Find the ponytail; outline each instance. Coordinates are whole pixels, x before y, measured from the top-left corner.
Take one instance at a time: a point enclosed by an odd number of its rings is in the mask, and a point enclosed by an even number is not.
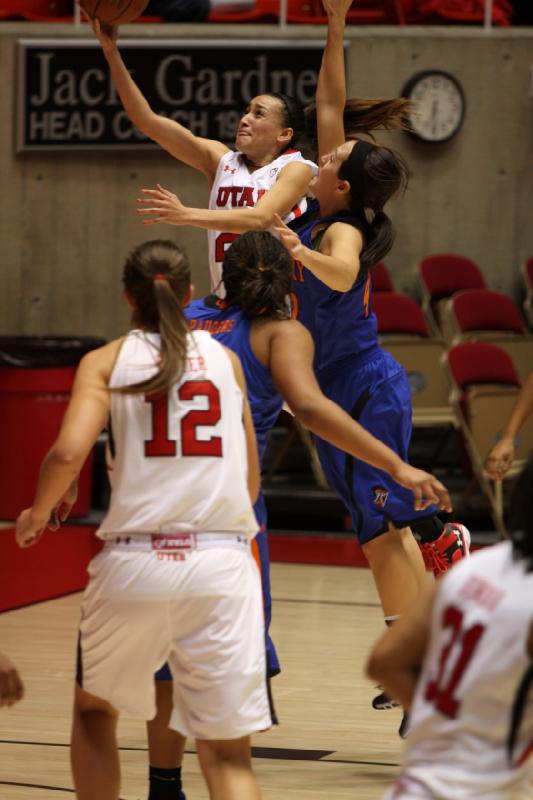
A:
[[[183,304],[190,286],[190,271],[186,256],[172,241],[154,240],[142,244],[131,252],[124,267],[123,278],[124,287],[134,306],[133,323],[144,330],[159,333],[161,341],[159,369],[155,375],[143,381],[116,389],[124,393],[149,393],[164,394],[183,373],[187,351],[187,337],[191,329],[183,310]]]
[[[353,98],[346,101],[343,116],[343,122],[346,140],[354,139],[360,134],[366,134],[373,138],[372,132],[378,130],[400,130],[407,131],[411,129],[408,120],[408,114],[412,109],[413,103],[405,98],[377,99],[359,99]],[[311,104],[305,108],[306,124],[307,135],[316,153],[318,146],[317,133],[316,104]]]
[[[290,257],[284,246],[268,232],[247,232],[234,241],[226,253],[223,264],[222,277],[226,291],[226,301],[231,305],[238,305],[249,319],[262,318],[287,319],[290,315],[287,298],[291,287],[292,266]]]
[[[365,227],[366,239],[367,243],[363,249],[360,259],[362,276],[366,276],[370,268],[384,258],[385,256],[392,248],[395,236],[395,232],[391,220],[385,212],[381,210],[374,214],[372,221]]]

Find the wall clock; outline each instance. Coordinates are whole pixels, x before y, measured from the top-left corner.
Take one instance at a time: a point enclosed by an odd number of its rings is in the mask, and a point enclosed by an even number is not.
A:
[[[464,92],[460,83],[455,77],[446,71],[434,69],[429,69],[417,73],[410,78],[403,88],[401,94],[413,102],[413,111],[407,115],[412,135],[421,140],[432,143],[439,143],[447,141],[457,134],[462,125],[465,113],[466,103]]]

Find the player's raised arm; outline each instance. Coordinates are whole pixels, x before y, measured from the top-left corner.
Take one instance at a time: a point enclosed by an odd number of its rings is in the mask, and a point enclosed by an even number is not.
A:
[[[162,223],[180,226],[186,225],[213,230],[223,229],[228,232],[239,233],[255,230],[269,230],[275,219],[275,215],[286,216],[306,192],[313,175],[311,168],[305,163],[291,162],[283,168],[276,183],[262,196],[254,207],[230,208],[221,210],[192,208],[183,205],[177,195],[158,184],[154,189],[141,189],[142,196],[137,199],[137,213],[143,217],[143,223],[148,225]]]
[[[346,99],[346,91],[344,53],[343,43],[346,13],[352,4],[352,0],[322,0],[328,19],[327,43],[323,54],[316,94],[316,105],[318,144],[319,157],[329,153],[333,151],[345,142],[345,135],[343,118]]]
[[[321,391],[312,369],[314,346],[309,332],[295,320],[274,323],[270,350],[270,369],[274,383],[299,421],[316,435],[355,457],[389,473],[398,483],[413,492],[415,510],[422,510],[434,502],[447,511],[451,510],[450,496],[442,483],[428,473],[410,466],[387,446],[367,431],[335,403],[328,399]]]
[[[160,116],[153,111],[124,64],[117,45],[118,27],[103,25],[96,18],[88,20],[101,45],[103,53],[109,66],[113,81],[128,117],[138,130],[157,143],[174,157],[205,174],[209,181],[213,181],[220,158],[230,149],[220,142],[196,136],[176,121]]]

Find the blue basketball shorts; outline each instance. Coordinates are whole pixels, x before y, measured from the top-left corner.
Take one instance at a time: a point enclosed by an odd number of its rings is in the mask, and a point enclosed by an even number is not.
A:
[[[412,425],[412,413],[411,392],[405,372],[389,353],[382,352],[377,358],[355,369],[347,369],[344,361],[342,370],[319,382],[324,394],[339,405],[367,430],[407,461]],[[418,519],[430,517],[437,513],[437,507],[432,505],[423,511],[415,511],[413,493],[397,484],[390,475],[350,455],[317,437],[316,446],[322,467],[329,483],[340,496],[351,516],[354,528],[361,544],[366,543],[388,530],[390,521],[397,528],[407,527]]]

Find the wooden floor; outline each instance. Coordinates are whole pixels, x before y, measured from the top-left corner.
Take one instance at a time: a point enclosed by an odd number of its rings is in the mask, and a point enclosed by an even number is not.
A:
[[[352,568],[274,564],[272,571],[274,614],[272,633],[282,661],[283,673],[272,681],[280,726],[254,738],[254,764],[265,800],[378,800],[395,774],[402,743],[396,734],[401,715],[397,710],[376,712],[369,705],[376,690],[363,674],[364,660],[371,644],[383,628],[382,616],[369,570]],[[27,687],[26,697],[16,708],[0,710],[0,800],[59,800],[73,795],[68,759],[68,747],[74,659],[80,595],[73,595],[0,615],[0,647],[15,659]],[[147,761],[144,723],[123,717],[119,730],[123,776],[121,797],[125,800],[144,800],[147,796]],[[207,800],[191,742],[185,759],[183,784],[189,800]]]

